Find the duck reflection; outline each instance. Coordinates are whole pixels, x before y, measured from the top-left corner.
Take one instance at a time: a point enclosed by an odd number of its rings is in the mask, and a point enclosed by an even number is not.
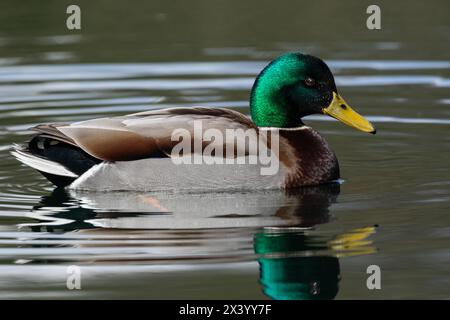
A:
[[[29,223],[21,224],[20,227],[28,227],[35,232],[41,232],[45,231],[50,232],[62,232],[83,229],[88,229],[95,228],[94,226],[86,221],[88,221],[96,216],[96,212],[91,209],[83,208],[76,199],[73,199],[64,189],[58,188],[53,190],[51,194],[46,196],[43,196],[38,204],[34,206],[32,211],[27,216],[37,220],[37,223]]]
[[[258,260],[260,268],[260,282],[266,295],[272,299],[295,300],[313,300],[332,299],[338,294],[338,284],[340,280],[340,270],[338,257],[374,253],[375,249],[368,237],[375,232],[375,227],[366,227],[352,230],[336,236],[321,236],[308,235],[303,231],[298,232],[291,228],[264,229],[254,235],[254,245],[255,251],[259,256]]]
[[[319,299],[333,299],[336,295],[338,291],[338,285],[340,278],[340,269],[338,259],[333,256],[305,256],[301,257],[295,256],[301,253],[318,251],[317,244],[313,244],[310,238],[303,233],[291,232],[284,230],[278,230],[275,232],[270,231],[268,232],[264,231],[256,234],[254,240],[255,252],[261,256],[258,260],[260,268],[260,282],[266,295],[274,299],[292,300]],[[326,249],[326,245],[322,245],[322,249]]]
[[[63,232],[67,235],[75,231],[78,238],[85,233],[87,238],[93,235],[107,236],[108,241],[76,244],[77,246],[94,247],[117,246],[121,239],[133,238],[133,246],[141,246],[147,255],[135,257],[139,263],[160,263],[167,260],[188,259],[192,261],[229,262],[254,260],[255,255],[260,268],[260,283],[264,294],[273,299],[333,299],[338,292],[340,277],[339,257],[352,254],[366,254],[375,251],[367,237],[374,232],[374,228],[363,228],[340,234],[320,233],[314,227],[330,221],[330,206],[335,202],[340,191],[339,183],[285,192],[281,190],[250,192],[186,194],[117,192],[103,193],[56,190],[50,195],[42,198],[29,216],[39,222],[21,225],[34,231]],[[113,257],[96,257],[95,263],[109,263],[113,262],[132,263],[133,259],[128,255],[123,260],[118,253]],[[124,240],[123,247],[129,246]],[[117,240],[109,244],[108,240]]]
[[[279,190],[253,191],[226,193],[166,193],[114,192],[97,192],[67,191],[63,189],[56,189],[48,196],[43,197],[39,204],[35,206],[29,216],[40,221],[36,224],[26,224],[26,226],[34,227],[36,231],[40,229],[51,232],[57,229],[61,231],[81,230],[95,228],[114,228],[119,230],[136,229],[154,230],[175,229],[183,230],[194,229],[198,231],[231,228],[254,228],[284,226],[308,227],[327,222],[329,218],[329,206],[336,201],[340,188],[339,183],[314,187],[287,191]]]

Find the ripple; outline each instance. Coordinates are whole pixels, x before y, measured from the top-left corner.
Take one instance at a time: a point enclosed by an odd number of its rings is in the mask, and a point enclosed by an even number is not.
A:
[[[84,80],[139,77],[145,76],[150,77],[159,76],[206,76],[229,75],[256,75],[270,61],[238,61],[224,62],[199,62],[167,63],[146,63],[96,64],[80,64],[46,65],[5,66],[0,69],[0,82],[16,82],[74,80]],[[390,70],[394,71],[419,70],[441,70],[450,69],[450,61],[427,61],[413,60],[409,61],[401,60],[397,61],[389,60],[330,60],[326,61],[332,69],[340,70]]]
[[[446,125],[450,125],[450,119],[445,119],[423,118],[392,117],[384,116],[365,116],[369,121],[377,123],[392,123],[415,124],[431,124]],[[315,121],[338,121],[329,117],[322,116],[318,116],[312,115],[314,116],[308,116],[304,119]]]

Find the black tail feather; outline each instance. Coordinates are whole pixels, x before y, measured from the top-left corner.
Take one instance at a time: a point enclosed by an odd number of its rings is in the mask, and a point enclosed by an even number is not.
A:
[[[57,163],[62,165],[74,173],[80,176],[81,175],[95,165],[102,161],[91,156],[79,148],[71,144],[50,138],[44,134],[45,135],[39,134],[33,137],[28,143],[26,151],[32,154]],[[61,176],[45,172],[39,171],[52,183],[59,187],[64,187],[76,180],[73,177]]]

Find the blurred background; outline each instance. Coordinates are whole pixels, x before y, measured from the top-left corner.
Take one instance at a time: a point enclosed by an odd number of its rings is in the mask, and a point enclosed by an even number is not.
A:
[[[294,50],[299,50],[328,59],[447,59],[449,50],[448,1],[383,1],[347,0],[338,2],[321,0],[315,1],[228,1],[222,0],[206,1],[202,0],[182,1],[147,1],[137,0],[129,3],[124,1],[54,1],[48,0],[39,2],[28,0],[18,2],[6,0],[1,3],[0,19],[1,55],[5,63],[12,63],[111,62],[210,61],[233,58],[260,60],[270,59],[282,52]],[[82,12],[82,31],[69,31],[66,27],[66,8],[71,4],[79,5]],[[367,30],[366,25],[366,9],[372,3],[381,7],[382,30]]]

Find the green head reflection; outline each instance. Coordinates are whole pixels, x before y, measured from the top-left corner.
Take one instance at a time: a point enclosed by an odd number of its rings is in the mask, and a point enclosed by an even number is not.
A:
[[[262,257],[258,259],[260,266],[260,280],[265,294],[272,299],[287,300],[309,300],[332,299],[337,295],[340,271],[338,258],[330,256],[295,256],[295,253],[320,249],[317,245],[312,246],[308,244],[308,239],[303,233],[295,232],[271,232],[263,231],[255,235],[254,244],[256,253]]]
[[[259,256],[258,260],[260,267],[260,283],[262,284],[264,293],[270,298],[288,300],[308,300],[333,299],[338,293],[340,277],[340,270],[338,258],[359,255],[375,253],[376,249],[369,237],[376,232],[376,225],[353,229],[337,235],[329,236],[308,235],[303,228],[266,228],[255,234],[254,239],[254,245],[255,253]]]

